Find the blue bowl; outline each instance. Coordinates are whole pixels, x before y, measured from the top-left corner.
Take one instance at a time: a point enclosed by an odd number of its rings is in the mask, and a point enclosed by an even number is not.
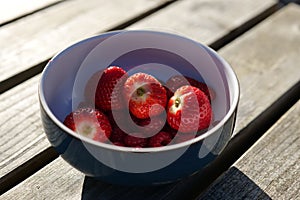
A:
[[[239,97],[239,87],[237,78],[230,65],[214,51],[206,46],[181,36],[168,33],[149,31],[116,31],[102,34],[79,42],[62,51],[52,58],[43,71],[39,87],[39,95],[41,115],[44,129],[48,139],[53,147],[57,150],[63,159],[86,175],[109,183],[127,185],[152,185],[173,182],[198,172],[211,162],[220,154],[231,138],[234,127]],[[84,88],[87,81],[95,72],[111,65],[117,65],[124,68],[130,74],[142,71],[153,75],[161,81],[165,81],[172,76],[179,74],[185,75],[206,83],[215,91],[216,96],[212,101],[212,107],[214,115],[214,122],[205,133],[197,137],[181,143],[168,145],[163,147],[149,148],[139,148],[123,147],[97,142],[82,136],[64,126],[63,121],[66,115],[72,111],[84,98]]]

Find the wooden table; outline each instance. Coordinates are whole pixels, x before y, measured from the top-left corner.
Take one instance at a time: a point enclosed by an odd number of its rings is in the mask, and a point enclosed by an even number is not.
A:
[[[0,103],[0,195],[0,199],[141,199],[295,199],[300,199],[300,33],[300,5],[293,3],[281,3],[275,0],[230,0],[226,1],[214,0],[184,0],[178,1],[156,0],[56,0],[34,1],[11,0],[0,3]],[[154,187],[123,187],[106,184],[86,177],[62,160],[48,142],[43,131],[40,118],[37,90],[40,73],[49,59],[58,51],[82,39],[104,32],[119,29],[146,29],[166,31],[180,34],[211,46],[230,63],[236,72],[240,82],[241,95],[234,136],[222,154],[208,167],[200,173],[176,183]]]

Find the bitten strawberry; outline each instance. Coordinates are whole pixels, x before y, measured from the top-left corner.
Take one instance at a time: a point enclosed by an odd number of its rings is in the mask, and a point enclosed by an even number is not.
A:
[[[162,131],[157,134],[153,136],[149,139],[148,146],[151,147],[158,147],[165,146],[169,144],[171,142],[172,138],[171,134],[167,132]]]
[[[90,138],[97,141],[102,142],[106,142],[110,136],[111,134],[112,129],[110,124],[106,116],[101,112],[95,109],[89,108],[80,108],[76,110],[67,115],[63,123],[69,128],[74,131],[82,135]]]
[[[129,109],[132,114],[137,118],[144,119],[161,114],[165,109],[166,104],[167,100],[166,90],[158,80],[152,76],[144,73],[136,73],[129,77],[126,81],[124,85],[124,93],[127,103],[129,103]]]
[[[117,110],[124,108],[123,96],[122,95],[123,85],[125,81],[128,77],[127,73],[122,68],[115,66],[110,66],[102,72],[102,71],[97,72],[91,77],[87,84],[85,94],[89,101],[93,101],[94,97],[96,107],[102,110],[107,111],[112,109]]]
[[[215,96],[215,95],[214,91],[205,84],[206,83],[200,82],[192,78],[180,75],[177,75],[172,77],[166,82],[166,87],[169,88],[168,93],[169,91],[168,96],[172,96],[175,91],[182,86],[186,85],[190,85],[198,88],[205,93],[209,100],[213,100]]]
[[[169,100],[168,104],[167,113],[167,121],[171,127],[184,133],[195,132],[204,129],[208,127],[211,121],[212,115],[212,111],[210,103],[206,95],[199,89],[195,87],[191,86],[182,86],[175,92],[173,97]]]

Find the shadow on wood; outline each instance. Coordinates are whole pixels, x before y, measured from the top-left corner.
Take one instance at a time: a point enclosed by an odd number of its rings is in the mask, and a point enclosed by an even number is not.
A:
[[[218,179],[222,181],[219,181],[219,183],[217,179],[217,184],[216,184],[211,188],[209,189],[215,191],[214,193],[205,193],[197,200],[208,199],[221,199],[226,200],[226,199],[230,200],[243,199],[253,199],[270,200],[271,198],[254,182],[247,176],[237,168],[235,167],[231,167],[225,174]]]
[[[286,4],[291,3],[295,3],[300,5],[300,0],[279,0],[280,3]]]
[[[115,200],[141,200],[139,199],[148,200],[153,199],[158,200],[163,199],[174,186],[174,184],[169,184],[158,186],[137,186],[137,187],[113,185],[102,182],[89,177],[85,177],[85,178],[82,190],[82,200],[92,200],[96,199]]]
[[[148,200],[153,199],[157,200],[168,199],[190,199],[188,194],[184,190],[174,191],[174,186],[178,184],[176,183],[158,186],[153,186],[147,187],[143,186],[139,187],[133,187],[119,186],[107,184],[89,177],[85,177],[82,192],[82,200],[102,199],[111,200],[135,200],[146,199]],[[229,171],[224,174],[225,177],[220,177],[220,181],[212,187],[216,187],[219,189],[209,188],[218,192],[214,193],[204,194],[198,199],[231,199],[253,199],[270,200],[271,198],[254,182],[236,167],[232,167]]]

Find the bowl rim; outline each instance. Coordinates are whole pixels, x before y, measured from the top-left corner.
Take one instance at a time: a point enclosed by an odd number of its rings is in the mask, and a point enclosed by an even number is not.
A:
[[[237,76],[235,72],[228,62],[223,58],[214,50],[210,47],[188,38],[177,34],[165,32],[148,30],[119,30],[117,31],[113,31],[107,32],[91,37],[79,41],[60,51],[53,56],[46,65],[41,74],[41,77],[38,86],[38,93],[40,104],[50,119],[61,129],[72,136],[82,141],[99,147],[116,151],[127,152],[142,153],[146,153],[168,151],[183,148],[187,148],[191,145],[205,139],[221,128],[231,117],[236,111],[238,106],[240,95],[240,85]],[[191,41],[202,47],[206,50],[213,54],[220,62],[226,70],[227,73],[233,83],[233,88],[230,88],[230,90],[235,90],[234,95],[228,111],[224,117],[219,121],[217,125],[213,127],[204,133],[192,139],[182,142],[165,146],[159,147],[135,148],[137,147],[124,147],[111,144],[103,143],[93,140],[87,137],[81,135],[70,129],[63,124],[52,112],[47,103],[43,92],[44,84],[44,80],[48,70],[51,66],[51,61],[55,59],[71,49],[75,48],[81,44],[91,40],[106,37],[123,32],[136,32],[158,34],[166,34],[167,36],[178,37],[179,39],[183,39]]]

